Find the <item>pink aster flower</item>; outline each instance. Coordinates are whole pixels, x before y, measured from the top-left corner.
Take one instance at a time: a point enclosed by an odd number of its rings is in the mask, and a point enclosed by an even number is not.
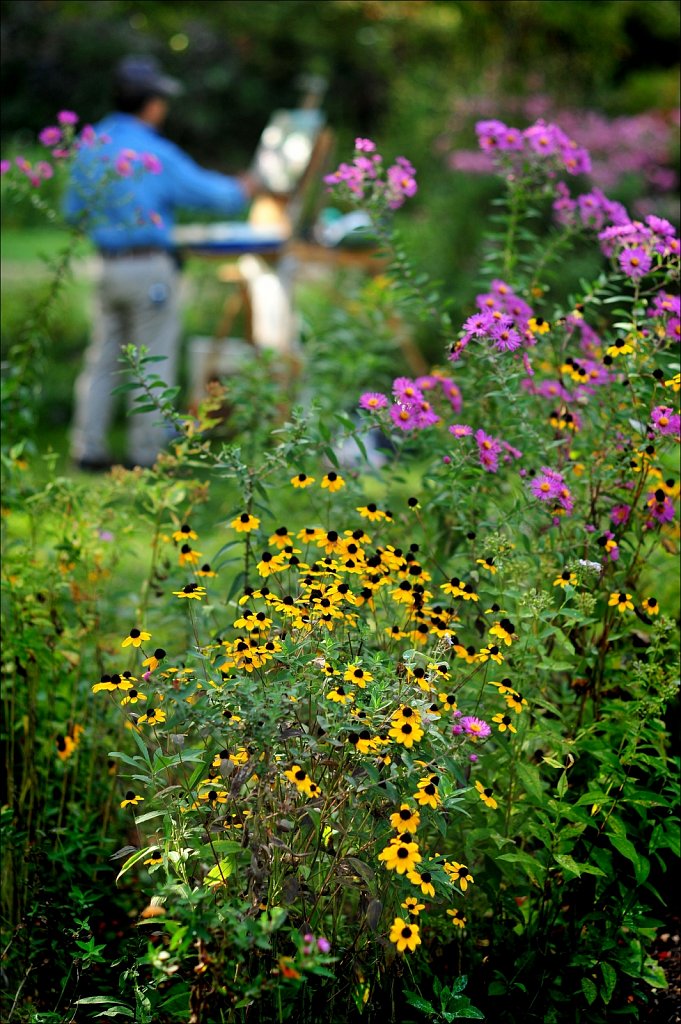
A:
[[[160,174],[162,170],[162,163],[156,155],[149,153],[142,153],[141,158],[142,164],[145,170],[154,174]]]
[[[320,952],[327,955],[330,951],[331,947],[330,941],[321,935],[317,940],[317,947]]]
[[[459,726],[467,735],[474,739],[484,739],[491,735],[491,729],[487,722],[475,716],[464,716],[459,719]]]
[[[449,402],[454,412],[459,413],[462,407],[462,398],[460,389],[454,382],[446,378],[441,378],[440,382],[442,390]]]
[[[502,450],[500,441],[496,438],[488,434],[480,428],[475,434],[475,438],[478,448],[478,454],[480,463],[487,472],[496,472],[498,468],[498,460]]]
[[[620,267],[625,274],[633,280],[638,280],[651,270],[652,260],[648,252],[640,246],[635,247],[623,249],[618,256],[618,260]]]
[[[653,492],[649,492],[647,496],[647,504],[651,512],[652,518],[661,524],[672,522],[674,518],[674,507],[672,502],[661,488]],[[652,520],[649,520],[647,525],[652,526]]]
[[[548,467],[542,467],[541,472],[534,477],[530,483],[530,489],[534,497],[544,502],[555,502],[558,498],[564,483],[562,475]]]
[[[78,122],[79,118],[75,112],[67,110],[63,110],[58,113],[57,118],[59,124],[64,126],[68,125],[70,126],[74,125]]]
[[[62,132],[57,126],[47,126],[41,130],[38,137],[41,144],[47,147],[55,146],[62,140]]]
[[[654,431],[663,436],[671,436],[679,438],[681,427],[681,417],[673,411],[670,407],[662,406],[656,406],[652,411],[651,416],[651,420]]]
[[[357,137],[354,144],[356,150],[362,152],[375,152],[376,146],[374,142],[365,138]]]
[[[10,160],[4,159],[0,161],[0,174],[5,175],[11,168],[12,164]]]
[[[359,407],[363,409],[371,411],[387,407],[388,403],[388,399],[383,393],[369,392],[361,394],[359,401]]]
[[[464,424],[451,424],[448,429],[451,434],[458,438],[472,435],[473,431],[471,426]]]
[[[410,378],[406,377],[399,377],[394,380],[393,385],[393,393],[398,401],[403,402],[415,402],[423,400],[423,394],[416,384],[416,382]]]
[[[416,429],[418,423],[417,412],[414,407],[395,403],[390,410],[390,415],[393,422],[398,428],[407,431]]]
[[[491,334],[495,344],[496,351],[505,352],[514,351],[520,347],[522,343],[522,339],[512,325],[510,318],[505,318],[501,321],[498,321],[492,329]]]
[[[620,504],[613,507],[610,512],[610,518],[614,525],[618,526],[627,524],[631,511],[631,506],[627,504]]]

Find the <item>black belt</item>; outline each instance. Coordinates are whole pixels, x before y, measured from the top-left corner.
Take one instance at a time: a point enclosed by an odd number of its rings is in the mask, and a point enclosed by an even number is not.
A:
[[[138,258],[162,254],[172,256],[171,251],[166,248],[147,246],[149,247],[134,247],[111,250],[102,249],[98,250],[102,258],[113,260],[127,258]]]

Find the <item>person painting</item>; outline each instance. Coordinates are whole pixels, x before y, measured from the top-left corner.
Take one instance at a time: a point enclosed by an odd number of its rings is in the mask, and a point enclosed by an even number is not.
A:
[[[180,340],[180,317],[178,299],[179,269],[174,255],[171,237],[175,212],[179,207],[200,208],[230,216],[241,212],[257,190],[257,180],[250,174],[232,178],[200,167],[182,150],[159,134],[168,112],[170,100],[184,91],[179,81],[164,75],[156,59],[148,56],[128,56],[119,63],[114,74],[114,111],[95,126],[98,144],[81,147],[75,161],[65,199],[65,213],[70,223],[83,227],[96,246],[100,258],[93,337],[86,353],[84,369],[76,381],[71,453],[76,465],[87,471],[102,471],[112,466],[107,440],[114,408],[112,390],[119,382],[121,346],[146,346],[150,355],[165,357],[154,369],[169,387],[175,384]],[[128,428],[128,465],[151,466],[164,445],[166,430],[155,411],[131,416]]]

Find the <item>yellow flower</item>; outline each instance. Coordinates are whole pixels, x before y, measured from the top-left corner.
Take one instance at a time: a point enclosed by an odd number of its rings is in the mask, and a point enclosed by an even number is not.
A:
[[[182,567],[188,564],[193,566],[198,564],[199,559],[202,553],[192,549],[189,544],[185,543],[181,547],[179,555],[179,565]]]
[[[463,930],[467,920],[463,912],[455,908],[453,909],[447,909],[446,914],[452,918],[452,923]]]
[[[553,582],[553,586],[560,586],[562,589],[569,585],[572,586],[576,586],[578,581],[575,573],[565,569]]]
[[[408,950],[413,952],[421,942],[418,925],[413,924],[409,924],[397,916],[394,920],[390,933],[390,941],[396,945],[398,952],[402,953]]]
[[[425,909],[425,905],[420,903],[416,897],[407,897],[405,901],[400,905],[403,909],[407,910],[410,915],[415,916],[419,916],[420,912]]]
[[[323,477],[321,483],[321,487],[324,489],[328,489],[331,493],[336,492],[343,488],[345,485],[344,479],[334,471],[331,471]]]
[[[503,732],[508,729],[509,732],[516,733],[517,731],[510,716],[506,714],[499,713],[492,718],[492,721],[498,725],[499,732]]]
[[[551,326],[549,322],[540,317],[533,317],[528,320],[528,330],[533,334],[545,334],[551,330]]]
[[[149,708],[144,715],[140,716],[137,720],[137,724],[149,724],[153,726],[166,720],[166,714],[162,709]]]
[[[145,860],[143,862],[144,865],[155,866],[161,864],[163,860],[163,856],[160,850],[156,848],[150,851],[150,856]]]
[[[354,699],[354,692],[347,693],[341,685],[339,685],[326,694],[326,699],[345,705],[346,702],[352,702]]]
[[[608,606],[612,607],[616,607],[621,614],[628,610],[634,611],[634,605],[631,599],[631,594],[623,592],[614,592],[610,594]]]
[[[375,522],[383,520],[387,518],[385,513],[377,507],[375,503],[369,503],[367,506],[357,507],[356,511],[363,517],[372,522]]]
[[[426,896],[435,897],[435,890],[432,881],[432,877],[430,871],[416,870],[407,871],[407,877],[410,882],[421,890],[422,894]]]
[[[494,564],[494,558],[489,557],[482,559],[477,559],[476,563],[481,565],[482,567],[486,569],[493,575],[498,571],[496,566]]]
[[[402,803],[399,810],[393,813],[390,817],[390,823],[392,827],[400,831],[404,831],[415,832],[420,822],[420,814],[417,809],[413,809],[406,803]]]
[[[121,706],[125,706],[128,704],[135,704],[140,701],[147,700],[146,695],[133,688],[129,690],[121,701]]]
[[[145,659],[142,663],[142,667],[148,668],[150,672],[156,671],[160,663],[166,656],[166,651],[161,648],[157,648],[152,655]]]
[[[298,475],[293,477],[290,482],[295,488],[306,488],[315,482],[315,478],[308,476],[304,473],[300,472]]]
[[[426,781],[422,786],[419,782],[419,787],[412,797],[422,806],[429,806],[435,809],[442,802],[436,785],[431,781]]]
[[[124,808],[129,805],[135,806],[145,799],[141,796],[136,794],[131,790],[125,794],[124,800],[120,803],[120,807]]]
[[[260,527],[260,520],[246,511],[231,521],[230,526],[234,528],[237,532],[249,532]]]
[[[655,615],[659,614],[660,609],[656,597],[650,597],[645,599],[642,603],[642,607],[645,612],[649,615]]]
[[[476,779],[475,786],[480,796],[480,798],[486,805],[492,809],[497,809],[498,805],[493,796],[493,789],[484,787],[480,781]]]
[[[131,645],[137,648],[143,643],[151,639],[151,634],[143,630],[132,628],[127,636],[120,645],[125,648]]]
[[[457,705],[456,700],[454,695],[449,695],[445,693],[441,693],[437,696],[444,706],[444,711],[453,711],[457,710]]]
[[[473,885],[474,879],[470,874],[467,866],[456,862],[446,862],[443,866],[453,883],[459,883],[461,890],[465,892],[469,883]]]
[[[187,524],[183,524],[178,530],[173,533],[173,540],[177,542],[185,542],[191,539],[198,539],[198,536],[194,530]]]
[[[195,583],[189,583],[179,591],[173,592],[174,595],[180,599],[191,599],[200,600],[206,596],[206,588]]]
[[[401,719],[398,719],[389,731],[388,735],[397,742],[402,744],[408,749],[423,738],[424,732],[417,721],[412,722]]]
[[[365,669],[355,664],[351,664],[346,668],[343,679],[356,685],[361,688],[365,688],[367,682],[373,681],[373,675]]]
[[[414,869],[417,864],[423,860],[418,851],[418,844],[414,842],[403,842],[395,839],[378,854],[378,859],[385,862],[386,870],[394,870],[399,874],[403,874]]]

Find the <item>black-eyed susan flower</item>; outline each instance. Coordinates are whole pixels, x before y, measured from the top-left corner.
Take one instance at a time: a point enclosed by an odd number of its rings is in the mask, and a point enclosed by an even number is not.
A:
[[[415,869],[407,872],[407,878],[412,884],[418,887],[424,896],[435,897],[435,891],[433,883],[431,871],[419,869]]]
[[[193,566],[197,565],[202,553],[195,550],[187,543],[182,545],[179,554],[179,564],[181,568],[187,565]]]
[[[475,785],[481,800],[491,809],[497,809],[498,805],[496,800],[494,798],[493,791],[490,787],[486,787],[478,780],[476,780]]]
[[[457,908],[451,908],[446,910],[446,914],[451,918],[453,924],[462,929],[464,928],[467,922],[467,919],[463,912]]]
[[[450,878],[453,884],[459,884],[461,890],[465,892],[469,884],[473,884],[474,880],[466,865],[453,861],[455,862],[445,862],[442,866]]]
[[[553,580],[553,586],[557,586],[564,588],[568,586],[577,586],[577,574],[566,569],[557,577]]]
[[[345,486],[345,482],[343,478],[334,471],[331,471],[322,478],[321,485],[322,489],[327,489],[332,493],[337,492]]]
[[[229,795],[227,791],[216,786],[215,788],[204,788],[198,793],[197,803],[194,804],[194,807],[200,807],[202,802],[208,804],[214,808],[218,805],[226,803]]]
[[[230,522],[230,526],[238,532],[249,532],[259,528],[260,524],[259,518],[245,511]]]
[[[389,937],[391,942],[395,944],[399,953],[403,953],[408,950],[412,952],[421,944],[418,925],[412,924],[408,924],[403,919],[396,917],[392,926]]]
[[[491,660],[498,664],[502,664],[504,660],[503,654],[497,644],[489,644],[485,647],[480,649],[477,654],[475,660],[481,663],[484,663]]]
[[[503,713],[499,713],[492,718],[492,720],[498,727],[498,732],[503,732],[507,730],[512,733],[516,733],[517,731],[513,723],[513,719],[507,714]]]
[[[427,806],[436,809],[441,802],[441,798],[436,784],[429,780],[425,780],[423,784],[419,783],[417,790],[413,795],[413,799],[422,806]]]
[[[136,720],[138,725],[144,724],[148,724],[153,726],[157,724],[162,723],[166,720],[166,714],[162,709],[152,708],[148,708],[146,712]]]
[[[348,681],[361,688],[365,688],[367,683],[372,681],[374,677],[369,671],[360,666],[355,664],[350,664],[346,669],[343,677],[344,681]]]
[[[305,488],[311,485],[315,482],[315,478],[302,472],[291,478],[290,483],[296,488]]]
[[[528,701],[515,691],[513,692],[509,692],[505,694],[505,699],[508,707],[512,709],[515,713],[520,714],[524,708],[528,707]]]
[[[418,851],[418,843],[411,841],[403,843],[400,839],[391,841],[378,855],[378,860],[383,861],[387,870],[394,870],[399,874],[403,874],[414,869],[418,863],[422,862],[422,857]]]
[[[634,611],[634,605],[631,599],[632,595],[624,592],[612,592],[609,597],[608,606],[617,608],[618,612],[622,614],[629,610]]]
[[[374,503],[370,503],[365,506],[357,507],[356,511],[364,518],[365,518],[372,522],[377,522],[386,519],[386,514]]]
[[[404,909],[412,916],[419,917],[420,912],[425,909],[425,905],[419,902],[417,897],[409,896],[405,900],[400,906]]]
[[[494,563],[494,557],[487,557],[482,559],[477,559],[476,562],[493,575],[497,573],[498,567]]]
[[[312,781],[306,771],[296,764],[283,773],[286,778],[295,785],[299,792],[309,797]]]
[[[127,806],[136,806],[145,799],[141,795],[137,794],[132,790],[126,791],[125,797],[120,804],[121,809]]]
[[[137,628],[133,628],[125,638],[121,645],[124,648],[131,645],[137,648],[141,646],[141,644],[151,639],[151,634],[146,631]]]
[[[204,563],[200,568],[196,570],[196,575],[200,577],[207,578],[216,578],[218,574],[216,571],[212,570],[209,563]]]
[[[517,691],[511,686],[512,680],[508,677],[504,677],[500,682],[496,681],[489,681],[488,685],[494,686],[498,691],[501,696],[510,693],[517,695]]]
[[[266,550],[262,554],[257,566],[258,573],[265,579],[270,575],[285,569],[287,564],[282,553],[275,555]]]
[[[166,656],[166,651],[161,648],[157,648],[152,655],[151,655],[142,662],[142,667],[147,668],[151,672],[155,671]]]
[[[201,585],[194,583],[189,583],[180,590],[172,593],[180,599],[187,599],[202,600],[202,598],[206,596],[206,589]]]
[[[654,597],[648,597],[642,603],[642,609],[649,615],[658,615],[660,610],[658,600]]]
[[[158,848],[156,848],[149,851],[149,857],[143,861],[143,865],[153,867],[160,865],[163,861],[163,856],[161,852]]]
[[[198,539],[197,533],[193,530],[189,524],[183,524],[180,528],[173,533],[173,540],[180,543]]]
[[[457,711],[457,705],[455,695],[451,694],[441,693],[437,696],[442,703],[444,711]]]
[[[348,702],[352,702],[354,699],[354,692],[346,692],[343,686],[339,684],[326,694],[326,699],[343,705]]]
[[[407,831],[411,833],[416,831],[420,823],[420,814],[418,810],[412,808],[406,803],[402,803],[398,811],[394,812],[390,817],[390,823],[392,827],[400,831]]]
[[[134,688],[132,688],[126,692],[125,695],[121,701],[121,706],[125,706],[129,704],[135,704],[141,701],[145,701],[147,699],[146,695]]]
[[[281,550],[292,543],[292,538],[286,526],[281,526],[275,530],[268,539],[268,544],[272,545]]]
[[[497,638],[507,646],[511,646],[514,639],[517,639],[513,622],[507,618],[503,618],[495,622],[489,631],[491,635]]]
[[[528,320],[527,325],[528,330],[533,334],[543,334],[548,333],[551,329],[550,322],[540,317],[533,317]]]
[[[388,735],[397,742],[409,749],[423,738],[424,732],[417,720],[413,721],[409,721],[402,718],[397,718],[389,731]]]
[[[57,755],[62,761],[66,761],[71,757],[75,750],[76,746],[71,736],[60,734],[56,738],[56,745]]]

